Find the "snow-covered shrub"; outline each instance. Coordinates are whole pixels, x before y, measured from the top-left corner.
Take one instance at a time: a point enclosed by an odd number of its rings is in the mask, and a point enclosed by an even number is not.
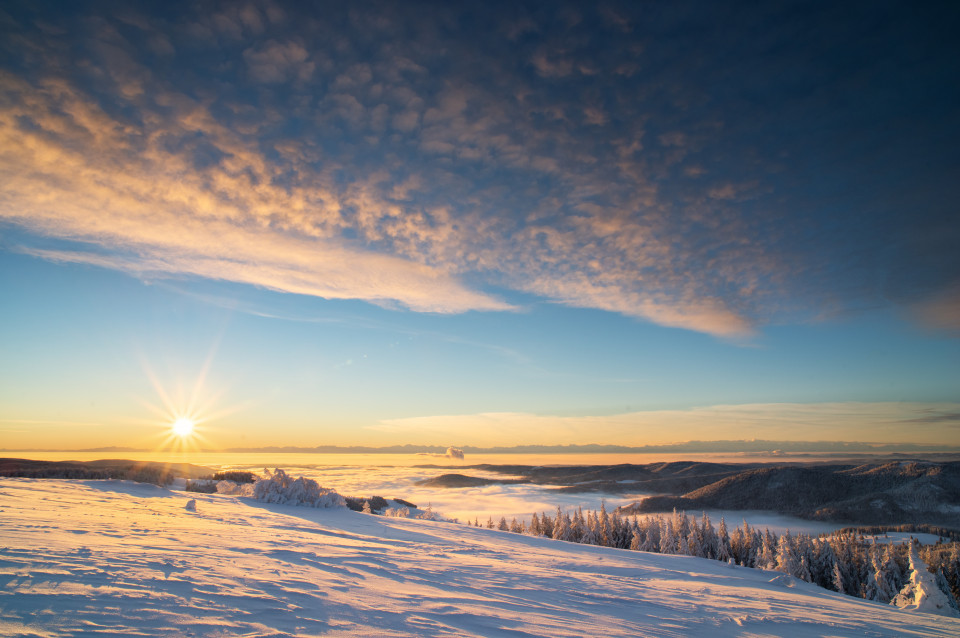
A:
[[[336,490],[321,487],[316,481],[302,477],[293,480],[283,469],[277,469],[273,472],[265,470],[265,478],[258,479],[253,486],[253,497],[264,502],[320,508],[346,508],[346,501]]]
[[[252,497],[254,494],[254,485],[249,483],[238,484],[238,483],[228,480],[220,480],[215,486],[217,494]]]
[[[183,489],[188,492],[205,493],[216,493],[216,482],[209,480],[187,480]]]
[[[254,483],[258,477],[253,472],[245,471],[237,471],[223,471],[215,473],[211,478],[215,481],[220,481],[225,480],[240,484],[249,483]]]
[[[456,519],[451,519],[446,517],[442,514],[433,510],[431,505],[424,510],[415,507],[401,506],[386,507],[382,513],[385,516],[401,518],[409,518],[423,520],[447,522],[457,522]],[[391,501],[396,504],[398,501]]]
[[[428,507],[423,511],[417,514],[416,518],[423,520],[440,521],[447,520],[443,516],[432,510],[432,505],[428,505]]]

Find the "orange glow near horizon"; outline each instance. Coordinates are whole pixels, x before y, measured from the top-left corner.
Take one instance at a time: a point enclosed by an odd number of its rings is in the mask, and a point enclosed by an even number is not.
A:
[[[160,406],[143,400],[143,405],[157,416],[158,420],[151,420],[149,425],[159,427],[161,431],[153,435],[151,445],[156,452],[196,452],[205,448],[216,447],[203,434],[212,430],[206,424],[229,413],[234,410],[222,410],[214,411],[214,406],[222,393],[209,391],[206,387],[206,380],[217,344],[215,343],[188,393],[184,391],[184,383],[176,384],[176,393],[169,392],[145,359],[141,363],[146,375],[160,400]]]

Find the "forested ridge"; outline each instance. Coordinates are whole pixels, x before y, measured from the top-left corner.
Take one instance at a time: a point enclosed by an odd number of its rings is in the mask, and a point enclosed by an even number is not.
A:
[[[884,542],[886,528],[868,536],[862,530],[852,529],[815,537],[805,534],[777,533],[752,527],[745,522],[731,530],[723,517],[716,528],[705,512],[699,518],[678,510],[666,515],[644,516],[624,516],[618,511],[609,514],[604,504],[599,512],[576,510],[572,515],[558,508],[555,515],[533,514],[529,523],[502,518],[496,524],[491,517],[483,527],[570,542],[639,551],[700,557],[746,567],[777,571],[824,588],[865,599],[890,603],[911,580],[911,543]],[[942,541],[933,545],[921,545],[914,548],[931,573],[936,575],[937,585],[955,611],[960,611],[960,541]],[[924,526],[909,530],[903,525],[901,531],[931,532],[938,531],[960,538],[960,533]],[[482,526],[477,519],[471,525]]]

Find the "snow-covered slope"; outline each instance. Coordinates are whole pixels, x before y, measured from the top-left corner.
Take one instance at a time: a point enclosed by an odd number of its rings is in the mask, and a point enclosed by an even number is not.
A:
[[[0,636],[168,635],[173,636],[672,636],[960,636],[960,620],[907,611],[831,593],[780,574],[735,567],[701,559],[588,547],[453,524],[371,516],[344,510],[320,510],[262,503],[232,496],[187,494],[128,482],[0,479]],[[195,498],[195,513],[184,506]]]

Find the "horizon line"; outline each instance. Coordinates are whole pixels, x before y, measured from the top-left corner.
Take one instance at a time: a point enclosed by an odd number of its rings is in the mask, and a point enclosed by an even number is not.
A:
[[[931,445],[902,442],[834,441],[788,441],[757,439],[743,440],[723,439],[710,441],[696,440],[674,443],[639,446],[616,444],[528,444],[509,446],[454,446],[430,444],[399,444],[384,446],[350,445],[321,445],[311,446],[277,445],[203,449],[187,451],[156,450],[123,446],[104,446],[89,448],[32,448],[0,449],[0,453],[23,452],[66,452],[87,453],[108,452],[200,454],[233,453],[309,453],[346,454],[355,453],[386,454],[397,453],[428,454],[443,453],[452,448],[471,454],[573,453],[580,452],[603,453],[637,453],[674,452],[775,454],[779,453],[880,452],[910,451],[923,452],[960,453],[960,446]]]

